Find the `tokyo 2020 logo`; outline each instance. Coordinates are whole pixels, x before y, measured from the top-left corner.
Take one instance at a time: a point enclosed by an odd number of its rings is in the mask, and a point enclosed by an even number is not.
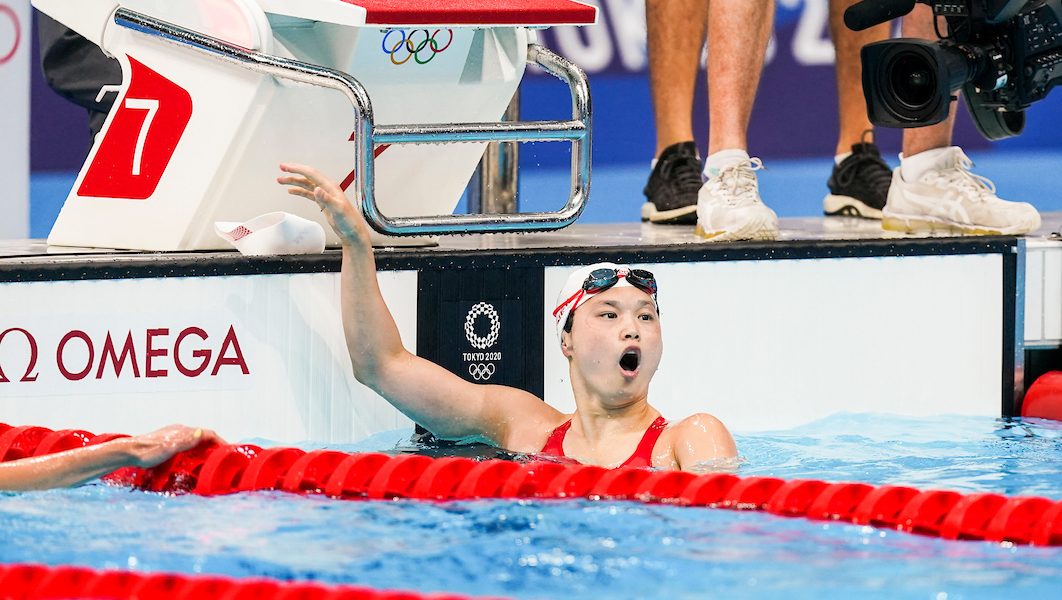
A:
[[[419,29],[408,32],[402,29],[392,29],[385,34],[381,43],[383,52],[389,55],[392,63],[396,65],[406,64],[411,58],[418,64],[427,64],[451,45],[454,35],[452,29],[436,29],[432,32],[426,29]]]
[[[0,67],[13,59],[20,47],[22,35],[21,25],[18,15],[12,8],[5,4],[0,4]]]

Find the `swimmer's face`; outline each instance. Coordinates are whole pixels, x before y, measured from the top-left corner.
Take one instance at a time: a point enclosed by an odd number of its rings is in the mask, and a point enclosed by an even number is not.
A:
[[[629,286],[615,287],[595,295],[574,312],[572,331],[562,335],[562,351],[570,360],[573,368],[590,389],[603,397],[627,398],[632,395],[646,395],[650,380],[657,370],[662,354],[662,344],[659,316],[652,300],[645,292]]]

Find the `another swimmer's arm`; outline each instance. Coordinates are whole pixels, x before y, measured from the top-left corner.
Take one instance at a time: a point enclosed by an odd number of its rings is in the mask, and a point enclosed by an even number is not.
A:
[[[175,425],[144,435],[117,439],[97,445],[74,449],[44,456],[21,459],[0,464],[0,490],[13,491],[38,490],[72,486],[92,480],[125,466],[151,467],[160,464],[179,452],[193,448],[203,442],[219,440],[213,431]]]
[[[703,471],[706,463],[736,457],[737,453],[736,445],[731,435],[723,423],[713,416],[705,413],[697,413],[676,424],[675,440],[672,448],[679,468],[686,471]]]
[[[341,308],[345,336],[355,376],[362,383],[375,390],[406,415],[436,435],[448,439],[481,436],[496,444],[506,445],[513,422],[509,415],[522,415],[548,422],[556,411],[531,394],[510,387],[477,385],[470,383],[439,366],[407,351],[403,345],[396,324],[380,292],[369,228],[360,210],[353,206],[336,184],[312,167],[284,163],[280,169],[288,174],[278,178],[279,183],[289,186],[288,192],[314,201],[325,214],[341,241],[343,252],[341,279]]]

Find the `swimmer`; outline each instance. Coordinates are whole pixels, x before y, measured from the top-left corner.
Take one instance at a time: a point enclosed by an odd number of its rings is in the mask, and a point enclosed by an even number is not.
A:
[[[24,458],[0,464],[0,490],[9,491],[39,490],[73,486],[92,480],[121,468],[131,466],[149,468],[165,462],[176,454],[193,448],[205,442],[224,443],[213,431],[179,425],[172,425],[153,432],[137,436],[120,438],[98,444],[37,457]]]
[[[694,470],[712,462],[737,456],[731,433],[712,415],[698,413],[670,425],[648,402],[648,387],[662,356],[662,343],[655,277],[650,272],[607,263],[583,267],[570,276],[559,297],[553,316],[557,322],[561,351],[568,360],[576,408],[574,414],[563,414],[529,392],[506,386],[473,384],[406,350],[379,289],[369,226],[338,186],[312,167],[285,163],[278,183],[288,186],[288,192],[314,201],[326,216],[342,243],[341,308],[345,335],[355,377],[439,438],[454,440],[479,439],[506,450],[530,454],[550,454],[608,468],[626,466]]]

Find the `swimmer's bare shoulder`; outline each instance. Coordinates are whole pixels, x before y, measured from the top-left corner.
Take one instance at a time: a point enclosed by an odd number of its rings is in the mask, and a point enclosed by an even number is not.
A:
[[[723,459],[731,459],[737,456],[737,448],[732,436],[726,427],[719,419],[708,413],[696,413],[670,426],[666,432],[667,438],[675,464],[673,468],[685,470],[699,470],[704,464]]]

